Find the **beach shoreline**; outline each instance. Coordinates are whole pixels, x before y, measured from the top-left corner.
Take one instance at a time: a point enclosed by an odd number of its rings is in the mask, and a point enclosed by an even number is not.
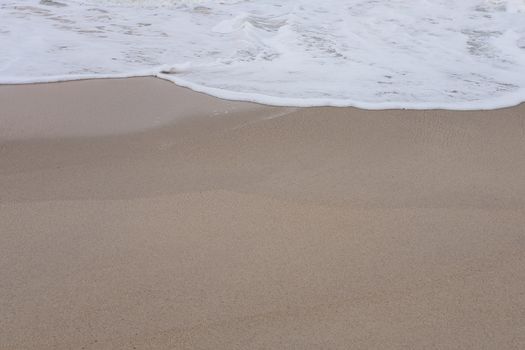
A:
[[[8,86],[0,86],[0,240],[0,348],[79,349],[250,349],[260,348],[391,349],[423,348],[486,349],[524,349],[525,278],[525,105],[490,111],[402,110],[367,111],[354,108],[319,107],[305,108],[276,107],[216,99],[155,78],[132,78]]]

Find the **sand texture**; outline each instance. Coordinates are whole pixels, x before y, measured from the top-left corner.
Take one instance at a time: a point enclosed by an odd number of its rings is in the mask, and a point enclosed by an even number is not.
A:
[[[431,111],[366,111],[350,108],[281,108],[218,100],[151,77],[19,86],[0,86],[0,349],[473,349],[525,350],[525,106],[493,111],[467,112]]]

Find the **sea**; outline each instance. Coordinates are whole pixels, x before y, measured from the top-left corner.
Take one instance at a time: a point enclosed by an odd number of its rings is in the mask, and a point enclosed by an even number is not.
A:
[[[491,109],[513,106],[525,101],[525,0],[195,0],[0,0],[0,84],[17,84],[99,78],[155,76],[188,88],[222,98],[285,106],[351,106],[368,109],[400,108],[405,109],[431,109],[438,108],[458,110]]]

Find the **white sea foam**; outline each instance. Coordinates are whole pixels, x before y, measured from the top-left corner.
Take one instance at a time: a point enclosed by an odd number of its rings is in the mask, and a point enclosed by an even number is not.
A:
[[[245,100],[277,105],[312,106],[320,105],[353,106],[371,109],[386,108],[405,108],[490,109],[514,105],[525,101],[525,0],[221,0],[87,0],[0,0],[0,83],[24,83],[104,77],[155,75],[193,89],[223,98]]]

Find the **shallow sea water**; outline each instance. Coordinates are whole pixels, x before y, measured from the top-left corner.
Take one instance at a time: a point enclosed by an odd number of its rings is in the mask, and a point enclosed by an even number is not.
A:
[[[509,106],[525,101],[525,0],[329,0],[325,1],[301,0],[160,1],[90,0],[0,0],[0,83],[22,83],[90,78],[154,75],[194,89],[225,98],[253,101],[277,105],[312,106],[320,105],[353,106],[372,109],[383,108],[408,108],[487,109]]]

